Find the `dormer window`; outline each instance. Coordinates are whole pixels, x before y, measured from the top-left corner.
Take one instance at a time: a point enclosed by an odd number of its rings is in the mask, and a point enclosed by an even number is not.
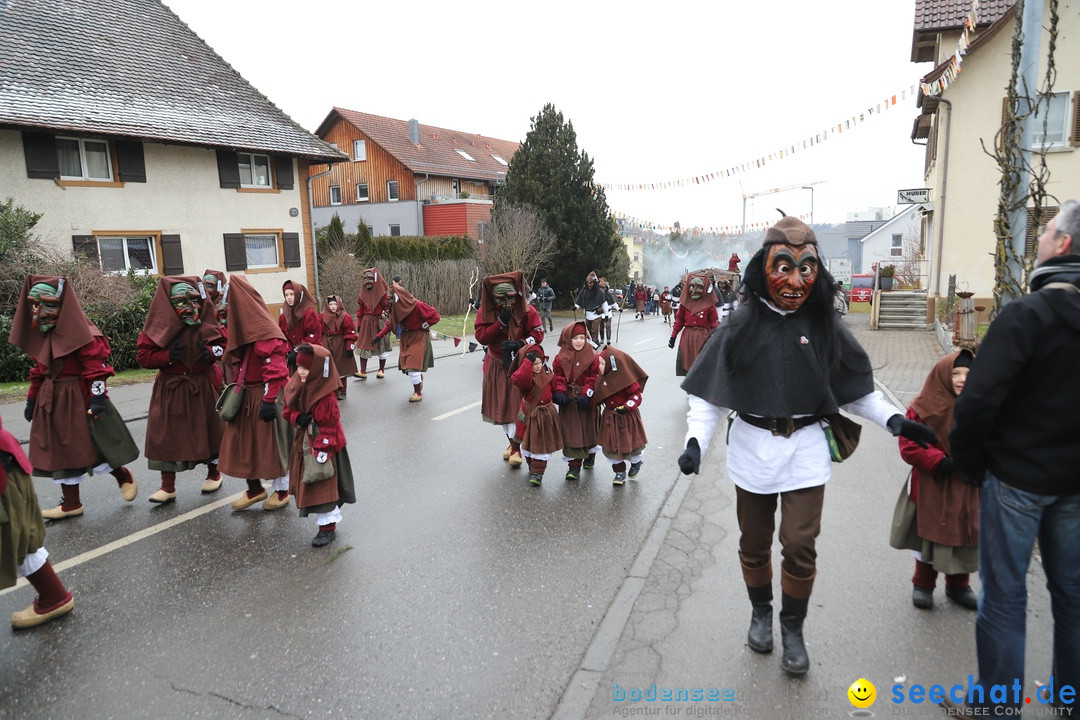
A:
[[[503,166],[508,166],[508,162],[500,156],[495,154],[491,154],[491,157],[497,162]]]
[[[465,159],[471,162],[477,162],[470,154],[465,151],[461,149],[454,149],[458,154]]]

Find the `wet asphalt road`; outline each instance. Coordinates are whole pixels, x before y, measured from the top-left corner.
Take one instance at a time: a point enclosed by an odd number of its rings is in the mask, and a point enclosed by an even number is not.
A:
[[[217,495],[199,495],[203,473],[196,470],[178,476],[178,502],[158,508],[145,501],[157,484],[142,457],[131,466],[141,487],[136,501],[124,504],[109,475],[84,483],[85,516],[49,525],[46,544],[54,563],[75,562],[60,575],[76,596],[76,610],[64,620],[5,638],[0,663],[0,717],[168,717],[548,717],[554,710],[676,479],[686,402],[673,374],[674,352],[665,347],[669,328],[657,319],[634,321],[628,312],[619,341],[651,375],[643,401],[649,444],[641,476],[620,489],[612,486],[610,466],[602,464],[574,484],[563,480],[564,463],[553,462],[540,489],[529,486],[525,469],[511,470],[501,459],[506,437],[479,418],[482,353],[440,358],[425,379],[423,403],[406,403],[410,388],[404,375],[391,369],[384,380],[350,381],[349,398],[341,406],[358,488],[358,504],[346,507],[335,544],[318,550],[308,545],[316,530],[313,518],[299,518],[296,510],[232,512],[226,502],[244,487],[230,477]],[[24,586],[0,594],[0,617],[26,606],[34,593]],[[43,508],[58,502],[59,490],[41,478],[35,482]],[[145,433],[145,419],[128,423],[140,447]],[[436,356],[453,352],[451,342],[436,342]]]

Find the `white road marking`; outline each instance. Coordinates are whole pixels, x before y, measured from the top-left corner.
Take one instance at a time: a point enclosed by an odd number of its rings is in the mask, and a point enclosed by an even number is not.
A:
[[[432,418],[433,421],[438,421],[477,407],[481,405],[481,401],[475,402],[457,409]]]
[[[58,573],[77,566],[156,534],[215,510],[230,503],[239,498],[242,493],[234,495],[206,505],[161,523],[137,532],[53,565],[54,570]],[[0,596],[29,584],[25,578],[19,578],[16,584],[12,587],[0,590]]]

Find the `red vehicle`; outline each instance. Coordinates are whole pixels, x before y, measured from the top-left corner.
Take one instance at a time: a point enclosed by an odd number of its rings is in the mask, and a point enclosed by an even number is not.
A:
[[[869,274],[852,274],[852,284],[849,298],[849,302],[870,302],[873,290],[873,273]]]

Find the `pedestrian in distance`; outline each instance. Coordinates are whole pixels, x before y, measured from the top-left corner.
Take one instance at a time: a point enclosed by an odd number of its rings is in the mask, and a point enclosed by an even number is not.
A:
[[[1011,692],[1004,694],[994,688],[1024,683],[1029,564],[1036,539],[1046,578],[1054,622],[1054,640],[1051,648],[1053,683],[1040,691],[1039,702],[1052,704],[1059,715],[1072,710],[1072,699],[1053,694],[1065,686],[1080,687],[1080,509],[1080,444],[1076,436],[1076,411],[1080,404],[1080,383],[1074,370],[1080,353],[1080,203],[1068,199],[1038,235],[1035,266],[1028,278],[1030,293],[1006,304],[992,321],[973,362],[964,390],[956,400],[950,444],[956,466],[980,484],[979,558],[981,592],[975,624],[978,680],[968,696],[978,708],[994,706],[993,714],[1019,714],[1025,700]]]
[[[686,289],[677,311],[668,344],[669,348],[674,348],[677,339],[681,333],[676,359],[676,376],[685,376],[713,332],[719,324],[719,317],[716,307],[717,299],[711,276],[706,273],[689,273],[684,280],[683,284]]]
[[[524,275],[520,270],[507,273],[488,275],[481,281],[481,293],[474,322],[474,333],[477,343],[486,347],[483,368],[481,415],[485,422],[500,426],[507,437],[509,445],[503,453],[503,460],[515,469],[524,462],[516,430],[521,401],[521,390],[511,382],[510,369],[517,353],[542,342],[544,337],[544,322],[537,310],[527,303]]]
[[[600,423],[599,443],[614,472],[613,483],[616,487],[624,485],[627,477],[634,478],[639,474],[643,461],[643,454],[648,441],[640,411],[642,395],[648,376],[630,355],[609,344],[599,355],[598,376],[596,380],[592,402],[603,407]],[[627,462],[631,463],[627,472]]]
[[[549,286],[546,278],[542,278],[538,289],[536,293],[536,300],[542,325],[549,331],[553,331],[553,324],[552,311],[553,303],[556,298],[556,292]]]
[[[961,350],[942,357],[931,370],[921,390],[907,410],[905,418],[928,425],[939,439],[925,448],[904,437],[898,438],[900,455],[913,468],[901,491],[894,514],[890,542],[894,548],[913,550],[915,557],[915,569],[912,578],[912,602],[916,608],[931,609],[934,603],[933,596],[938,572],[945,573],[945,592],[949,599],[970,610],[977,610],[977,598],[970,586],[970,574],[978,570],[978,527],[979,491],[957,467],[950,454],[949,437],[955,404],[964,386],[973,358],[971,351]]]
[[[413,403],[422,401],[423,381],[423,373],[435,365],[429,328],[439,322],[440,316],[434,307],[417,299],[395,280],[390,288],[390,312],[388,321],[374,338],[372,348],[379,349],[382,340],[392,328],[400,326],[401,334],[399,341],[399,369],[409,377],[414,391],[407,401]]]
[[[347,395],[347,377],[353,375],[357,370],[354,351],[358,336],[352,316],[345,309],[340,295],[332,294],[327,297],[321,318],[324,344],[334,358],[334,363],[340,374],[341,381],[335,393],[337,399],[344,400]]]
[[[576,322],[563,327],[558,345],[560,349],[552,361],[552,367],[554,388],[553,399],[559,408],[560,422],[563,435],[563,459],[569,464],[565,478],[569,481],[580,479],[581,469],[593,469],[596,454],[600,449],[598,445],[600,413],[600,408],[592,404],[595,382],[599,372],[599,358],[595,350],[588,342],[587,329],[584,322]]]
[[[264,511],[280,510],[289,505],[288,451],[291,440],[288,424],[281,417],[282,398],[281,392],[289,378],[286,356],[291,347],[280,327],[272,318],[262,297],[242,274],[232,274],[227,302],[230,325],[226,362],[242,393],[242,404],[234,420],[225,422],[219,459],[219,469],[223,474],[246,479],[247,491],[230,506],[238,512],[262,501]],[[269,494],[261,481],[270,480]]]
[[[379,332],[389,317],[389,288],[385,280],[376,267],[366,268],[363,274],[362,287],[358,296],[356,353],[359,361],[359,371],[353,375],[360,380],[367,380],[367,364],[370,357],[378,356],[379,368],[376,374],[377,379],[384,379],[387,359],[392,349],[391,341],[388,334],[380,336]],[[380,338],[376,345],[376,337]]]
[[[137,361],[141,367],[157,370],[149,404],[144,452],[150,470],[160,472],[160,488],[148,497],[149,502],[160,504],[172,502],[176,499],[176,475],[204,464],[208,469],[200,492],[216,492],[222,484],[218,463],[223,427],[215,403],[222,390],[222,373],[219,360],[223,357],[226,343],[217,321],[216,311],[201,279],[193,276],[165,276],[160,279],[137,343]]]
[[[740,563],[752,610],[747,643],[754,652],[772,652],[773,544],[776,510],[780,507],[779,540],[782,546],[780,626],[783,649],[780,666],[790,676],[804,675],[811,666],[802,632],[817,572],[816,539],[820,531],[824,492],[834,456],[822,424],[824,417],[837,414],[843,408],[924,445],[935,440],[930,428],[905,418],[875,390],[869,357],[832,310],[832,279],[820,263],[814,231],[794,217],[784,217],[768,229],[761,249],[750,260],[743,279],[749,298],[717,330],[687,373],[681,387],[690,395],[685,449],[678,462],[682,473],[696,473],[716,427],[735,411],[728,433],[727,474],[735,484]]]
[[[46,529],[31,476],[32,465],[16,439],[0,425],[0,534],[0,590],[15,586],[18,577],[25,577],[38,594],[26,609],[11,614],[12,629],[20,630],[38,626],[68,613],[74,608],[74,596],[62,583],[49,561],[49,554],[44,545]]]
[[[515,439],[520,445],[522,454],[527,460],[530,473],[529,478],[531,485],[540,486],[551,455],[562,447],[563,441],[558,407],[553,402],[553,373],[547,365],[547,357],[541,345],[531,345],[524,351],[517,367],[511,375],[511,381],[521,393],[521,404]]]
[[[606,309],[602,315],[597,326],[598,344],[600,345],[613,342],[612,330],[611,329],[613,316],[615,311],[623,312],[609,286],[605,277],[599,277],[598,282],[604,297],[604,301],[606,305]]]
[[[315,515],[318,531],[311,543],[313,547],[321,547],[335,541],[337,524],[342,520],[341,506],[356,502],[352,468],[346,448],[346,436],[340,421],[340,412],[337,400],[337,389],[343,382],[329,349],[319,345],[301,344],[297,349],[297,369],[284,389],[283,418],[295,428],[289,459],[290,494],[294,496],[301,517]]]
[[[595,347],[599,347],[599,327],[602,317],[607,311],[606,294],[600,286],[595,272],[590,271],[586,277],[584,285],[579,291],[575,301],[574,310],[583,309],[587,326],[590,334],[590,339]]]
[[[669,287],[665,285],[660,295],[660,303],[661,311],[665,324],[671,324],[672,306],[672,298]]]
[[[43,512],[45,519],[58,520],[82,515],[84,511],[79,486],[88,475],[108,473],[115,478],[123,499],[129,503],[137,496],[137,485],[131,472],[125,466],[138,458],[138,450],[123,420],[108,396],[107,379],[115,374],[108,362],[111,351],[109,341],[84,313],[74,288],[64,277],[29,275],[24,284],[21,299],[16,309],[9,341],[29,355],[33,362],[24,416],[31,424],[29,454],[34,476],[51,477],[61,487],[62,499],[60,504]]]

